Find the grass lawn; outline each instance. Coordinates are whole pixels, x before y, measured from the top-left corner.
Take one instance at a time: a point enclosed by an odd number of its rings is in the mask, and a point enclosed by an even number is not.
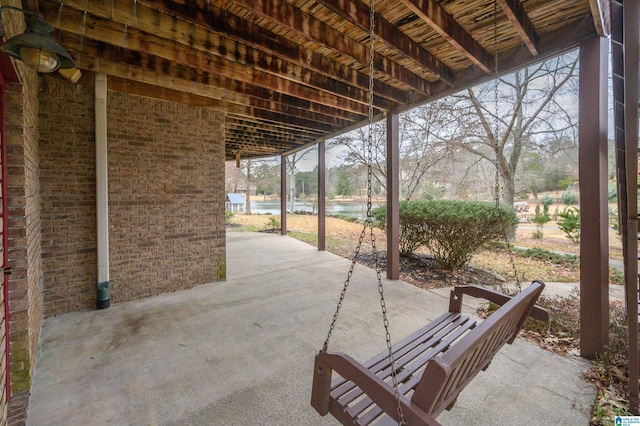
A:
[[[517,252],[513,256],[515,268],[523,282],[538,279],[551,282],[579,282],[579,266],[527,257]],[[543,239],[536,239],[532,237],[535,227],[529,223],[523,223],[518,229],[513,246],[520,248],[536,248],[556,252],[579,255],[580,247],[566,238],[561,230],[557,229],[556,222],[550,222],[543,230]],[[361,224],[327,216],[326,223],[327,250],[345,257],[350,257],[362,230]],[[474,255],[470,265],[482,269],[501,275],[508,281],[514,281],[514,267],[506,250],[484,249]],[[287,225],[288,235],[313,245],[317,245],[317,216],[307,215],[287,215]],[[232,231],[258,231],[271,229],[275,219],[279,220],[279,216],[269,215],[247,215],[237,214],[229,221],[237,226],[228,229]],[[610,256],[621,260],[622,254],[619,237],[612,231],[610,238]],[[376,240],[379,250],[386,251],[386,234],[381,230],[375,229]],[[363,251],[370,250],[367,234]],[[612,283],[618,283],[619,277],[613,276]],[[429,254],[423,250],[418,250],[419,254]]]

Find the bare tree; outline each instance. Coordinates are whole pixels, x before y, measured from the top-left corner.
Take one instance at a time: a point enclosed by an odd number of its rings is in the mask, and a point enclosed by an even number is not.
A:
[[[252,214],[251,209],[251,200],[252,174],[252,169],[255,160],[251,159],[246,159],[241,162],[241,169],[245,178],[246,195],[245,202],[245,214],[250,215]]]
[[[448,139],[449,117],[451,100],[443,99],[401,114],[400,118],[399,141],[400,186],[403,197],[407,199],[415,198],[424,186],[430,169],[446,156],[451,145],[444,143]],[[386,127],[385,121],[380,121],[373,124],[371,163],[371,167],[375,185],[382,190],[386,188]],[[344,157],[345,162],[357,166],[367,165],[369,156],[367,148],[369,133],[369,127],[364,127],[335,139],[330,146],[342,145],[347,148]]]
[[[574,94],[571,83],[576,74],[578,59],[576,52],[550,60],[499,79],[498,86],[491,84],[469,89],[464,93],[454,96],[457,102],[450,111],[456,121],[458,129],[454,142],[457,147],[464,149],[495,165],[503,186],[502,199],[504,203],[511,205],[514,199],[515,189],[515,176],[523,151],[527,149],[535,149],[537,144],[544,140],[550,139],[575,141],[575,112],[568,108],[569,100]]]
[[[252,188],[258,179],[266,179],[269,170],[273,168],[274,163],[278,159],[275,157],[268,157],[270,158],[250,159],[242,160],[240,169],[244,182],[246,190],[246,208],[245,210],[246,214],[252,214],[251,209],[251,196]]]
[[[308,153],[316,151],[316,146],[303,150],[295,152],[287,156],[287,169],[289,182],[290,200],[290,213],[294,213],[295,191],[296,186],[295,183],[295,175],[298,170],[298,165],[299,161],[303,159]]]
[[[241,170],[236,165],[235,161],[227,161],[225,164],[225,191],[228,193],[233,193],[238,191],[240,185],[245,179],[243,175]]]
[[[411,110],[401,115],[400,144],[401,150],[400,163],[402,191],[404,198],[411,199],[418,195],[426,183],[427,176],[434,166],[448,155],[450,146],[446,143],[449,138],[449,112],[451,100],[446,98]]]

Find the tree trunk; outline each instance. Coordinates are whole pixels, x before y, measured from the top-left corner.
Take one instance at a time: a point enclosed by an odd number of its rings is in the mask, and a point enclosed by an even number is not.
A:
[[[507,206],[513,206],[515,193],[515,183],[513,178],[503,177],[504,188],[503,189],[503,203]]]
[[[247,215],[251,215],[251,174],[252,160],[248,159],[246,165],[247,169],[246,180],[246,191],[245,208],[245,212]]]
[[[294,212],[295,190],[295,175],[292,173],[290,176],[290,213],[293,214]]]

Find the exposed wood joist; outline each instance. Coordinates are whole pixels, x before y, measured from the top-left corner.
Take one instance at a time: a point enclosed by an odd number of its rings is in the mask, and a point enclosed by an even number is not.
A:
[[[284,123],[275,123],[255,118],[254,119],[229,114],[224,124],[230,127],[248,127],[260,130],[268,130],[275,133],[289,134],[293,132],[303,138],[314,138],[322,135],[321,131],[314,129],[303,128],[292,124]]]
[[[212,55],[208,52],[177,45],[173,42],[112,21],[103,19],[66,7],[59,12],[48,2],[43,2],[41,8],[46,14],[46,19],[56,27],[70,33],[111,45],[169,60],[216,75],[233,79],[280,93],[285,93],[291,96],[309,100],[322,105],[341,108],[357,114],[366,114],[367,92],[329,78],[308,72],[298,66],[271,60],[262,52],[241,46],[235,46],[235,61],[230,63],[226,58]],[[375,105],[380,108],[388,108],[386,101],[376,96]],[[271,74],[260,70],[270,68]]]
[[[538,56],[532,58],[528,48],[523,45],[501,53],[498,61],[500,65],[497,75],[505,75],[522,68],[523,62],[532,65],[577,48],[581,42],[594,36],[595,30],[592,19],[585,17],[580,21],[571,25],[562,27],[555,31],[541,36],[538,43]],[[457,84],[460,90],[488,81],[494,77],[476,69],[468,68],[456,74]],[[436,84],[434,88],[434,94],[433,99],[452,94],[452,90],[444,84]]]
[[[384,18],[381,14],[376,13],[374,18],[375,26],[375,32],[377,39],[384,41],[388,46],[399,51],[409,59],[414,61],[421,66],[426,68],[438,76],[441,80],[450,85],[453,85],[455,77],[453,71],[425,49],[410,38]],[[367,33],[369,31],[370,23],[370,8],[360,1],[344,0],[322,0],[318,2],[334,12],[345,17],[351,23]]]
[[[192,94],[199,94],[206,85],[195,83],[182,83],[178,80],[173,80],[169,78],[156,78],[152,71],[137,68],[130,65],[109,63],[107,64],[89,62],[80,57],[76,60],[81,68],[121,77],[126,82],[124,91],[130,93],[148,97],[157,97],[155,91],[157,86]],[[285,112],[270,110],[245,105],[235,104],[227,101],[212,98],[210,107],[242,117],[253,118],[259,118],[277,123],[282,122],[291,124],[301,128],[313,129],[325,132],[335,130],[340,125],[332,125],[315,120],[312,116],[303,117],[290,115]]]
[[[302,139],[313,139],[313,134],[308,133],[304,134],[293,129],[286,130],[276,129],[270,126],[258,126],[254,123],[233,121],[228,116],[229,120],[224,124],[227,128],[232,129],[239,134],[255,134],[264,135],[274,139],[275,140],[288,140],[294,137],[299,140]]]
[[[46,20],[56,26],[55,37],[69,51],[87,76],[93,69],[109,75],[110,89],[220,110],[225,114],[226,154],[241,152],[243,158],[292,152],[366,123],[369,83],[369,13],[368,0],[24,0],[24,7],[43,12]],[[495,49],[498,53],[500,75],[567,50],[586,38],[597,36],[606,23],[601,0],[567,0],[559,6],[551,0],[496,0],[496,4],[486,0],[376,0],[375,29],[374,115],[382,118],[384,112],[397,112],[493,78]]]
[[[589,0],[590,7],[597,33],[601,37],[607,37],[610,33],[610,15],[609,17],[610,5],[609,7],[610,1],[608,0]]]
[[[368,47],[346,36],[335,29],[305,13],[291,5],[280,0],[234,0],[233,2],[254,13],[268,20],[276,23],[301,36],[344,54],[362,64],[367,64],[369,60]],[[376,70],[385,74],[411,87],[424,95],[430,95],[430,85],[423,77],[412,73],[398,64],[386,58],[378,55],[375,60]]]
[[[229,101],[224,95],[224,90],[209,84],[218,77],[209,73],[179,65],[167,60],[159,60],[155,57],[85,40],[82,47],[83,51],[77,51],[73,49],[73,45],[67,45],[63,40],[62,45],[75,55],[77,64],[82,68],[152,85],[166,87],[216,99],[218,107],[224,104],[232,113],[243,115],[248,109],[251,113],[258,109],[263,109],[267,112],[272,111],[292,117],[289,120],[310,120],[320,125],[340,126],[351,122],[339,116],[332,116],[314,112],[309,110],[275,102],[271,100],[258,97],[246,96],[240,103],[238,94],[233,94],[234,98]],[[97,60],[92,58],[102,58]]]
[[[269,54],[275,57],[284,59],[313,71],[333,78],[344,83],[367,90],[369,86],[368,75],[364,72],[360,72],[294,42],[215,6],[207,1],[206,5],[199,1],[184,3],[172,1],[156,2],[158,1],[138,0],[139,7],[146,5],[153,10],[195,22],[206,31],[215,31],[209,34],[211,46],[223,43],[217,41],[216,37],[220,37],[224,41],[234,40]],[[403,104],[408,102],[406,93],[377,79],[374,83],[374,88],[376,95],[397,104]],[[235,48],[225,46],[226,52],[234,52]],[[194,35],[194,40],[200,39]],[[193,30],[197,33],[202,30]]]
[[[595,29],[592,20],[587,16],[577,23],[563,27],[553,32],[546,34],[539,39],[539,55],[535,58],[536,62],[532,62],[532,57],[527,47],[523,45],[504,52],[499,55],[499,61],[500,67],[498,75],[505,75],[522,68],[523,63],[534,64],[564,53],[577,48],[582,41],[594,37]],[[452,88],[442,82],[433,85],[433,93],[430,100],[435,100],[476,85],[484,83],[494,78],[494,75],[488,75],[478,68],[472,67],[456,73],[456,87]],[[366,125],[366,120],[352,126],[327,135],[323,135],[315,140],[314,143],[336,137],[348,131]],[[406,110],[401,108],[398,112]],[[376,118],[382,119],[383,115]]]
[[[538,56],[538,36],[532,23],[522,5],[520,0],[497,0],[502,9],[517,31],[523,41],[533,56]]]
[[[463,51],[468,57],[472,61],[486,73],[491,74],[494,70],[494,60],[490,54],[462,27],[442,8],[436,0],[401,0],[404,4],[422,20],[427,23],[451,44],[459,50]]]

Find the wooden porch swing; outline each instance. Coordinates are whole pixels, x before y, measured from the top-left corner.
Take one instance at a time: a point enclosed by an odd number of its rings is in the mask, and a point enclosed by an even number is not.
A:
[[[548,312],[535,304],[544,287],[544,283],[536,281],[513,297],[476,286],[457,286],[451,292],[448,311],[434,321],[395,344],[391,344],[384,293],[371,213],[372,148],[374,55],[374,0],[370,2],[369,115],[367,216],[323,347],[315,358],[311,404],[321,415],[331,414],[344,425],[438,425],[436,418],[443,410],[452,408],[459,394],[479,372],[486,369],[504,344],[513,342],[528,316],[541,321],[549,321]],[[387,349],[361,365],[347,354],[328,351],[328,344],[349,285],[367,229],[370,234],[373,249]],[[462,313],[463,295],[485,299],[501,306],[482,322]],[[334,370],[340,377],[333,379]]]

